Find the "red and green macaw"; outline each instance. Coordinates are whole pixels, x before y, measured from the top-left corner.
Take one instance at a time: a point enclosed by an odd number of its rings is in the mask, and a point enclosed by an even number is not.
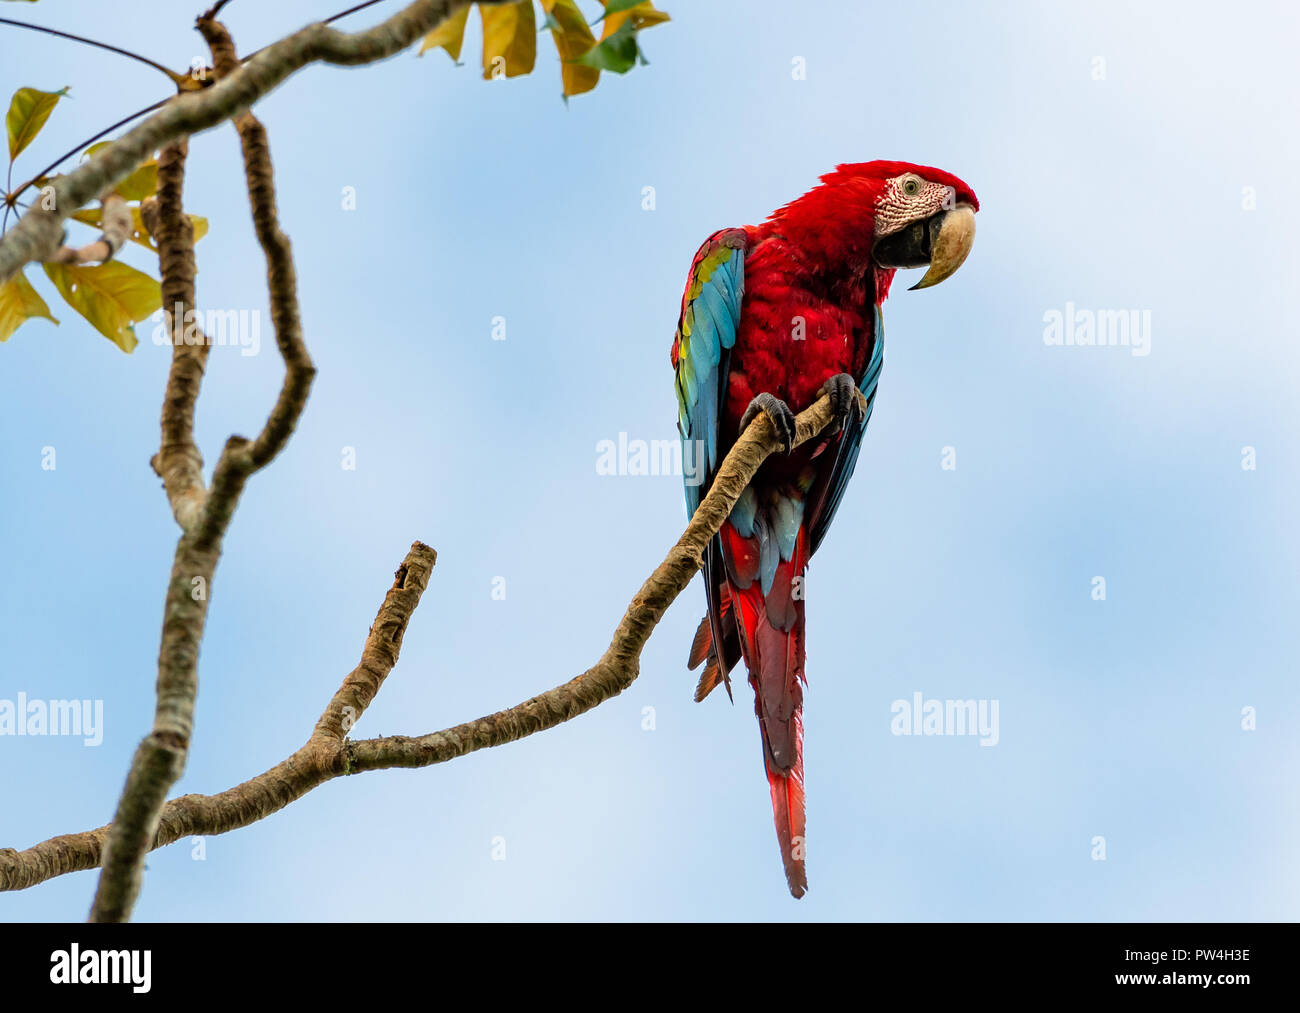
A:
[[[769,415],[788,451],[765,462],[706,551],[703,569],[709,606],[690,651],[689,668],[707,662],[695,693],[700,701],[721,682],[731,694],[729,672],[743,657],[755,696],[775,823],[789,889],[796,899],[806,893],[802,710],[805,654],[804,573],[825,535],[853,471],[876,393],[883,357],[882,306],[897,268],[930,267],[915,289],[937,284],[957,270],[971,249],[978,201],[969,186],[948,172],[902,162],[876,161],[841,165],[815,188],[773,213],[762,225],[718,230],[700,248],[691,267],[672,349],[683,451],[704,481],[686,485],[687,508],[692,514],[707,491],[718,465],[757,411]],[[794,416],[825,393],[831,397],[838,420],[822,435],[792,451]],[[866,396],[864,411],[854,389]]]

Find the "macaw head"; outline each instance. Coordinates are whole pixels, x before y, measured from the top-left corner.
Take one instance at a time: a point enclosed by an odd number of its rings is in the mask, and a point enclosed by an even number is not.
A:
[[[840,267],[854,274],[873,264],[882,276],[882,297],[896,269],[928,267],[927,272],[912,289],[930,288],[953,274],[964,262],[973,244],[978,201],[970,187],[958,177],[939,169],[894,160],[844,164],[820,178],[822,184],[773,214],[773,227],[806,246],[812,246],[831,268]]]

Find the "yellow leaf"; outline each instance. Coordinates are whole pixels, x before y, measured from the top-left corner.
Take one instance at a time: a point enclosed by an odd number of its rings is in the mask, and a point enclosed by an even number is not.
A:
[[[111,261],[104,264],[93,266],[46,263],[42,266],[69,305],[126,353],[132,352],[138,343],[132,325],[148,317],[161,307],[161,293],[159,283],[154,279],[118,261]]]
[[[115,186],[115,192],[127,200],[141,201],[155,194],[157,190],[157,163],[151,159],[137,168],[134,172]]]
[[[464,33],[471,5],[467,5],[445,19],[424,37],[418,53],[422,56],[425,51],[436,48],[444,48],[455,62],[458,63],[463,42]]]
[[[483,27],[483,75],[485,79],[523,75],[531,72],[535,64],[537,28],[532,0],[519,0],[519,2],[489,7],[479,6]]]
[[[151,158],[142,164],[124,180],[117,184],[114,191],[127,200],[143,200],[157,192],[157,164],[155,159]],[[86,156],[92,156],[113,141],[104,141],[93,145],[85,152]]]
[[[66,89],[59,92],[46,92],[24,86],[14,93],[6,118],[10,163],[29,145],[42,128],[62,95],[66,94]]]
[[[131,212],[133,223],[133,232],[130,240],[157,253],[157,246],[144,223],[138,206],[131,206],[127,209]],[[97,228],[102,227],[101,208],[85,208],[73,213],[71,217],[75,220]],[[209,221],[205,217],[194,215],[187,215],[194,229],[194,238],[196,242],[204,237],[209,232]]]
[[[563,93],[565,97],[585,93],[596,87],[601,73],[598,68],[570,62],[595,45],[595,39],[585,18],[574,0],[542,0],[543,8],[553,21],[552,34],[562,62]]]
[[[656,9],[650,0],[646,0],[630,8],[609,14],[603,21],[602,41],[612,35],[630,19],[634,29],[638,31],[670,20],[669,14]]]
[[[18,273],[6,283],[0,285],[0,342],[6,341],[26,320],[42,317],[58,324],[58,320],[51,315],[47,304],[22,273]]]

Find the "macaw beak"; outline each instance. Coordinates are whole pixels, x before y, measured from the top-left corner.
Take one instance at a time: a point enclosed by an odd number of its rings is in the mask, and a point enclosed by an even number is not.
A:
[[[896,232],[877,241],[873,248],[873,257],[881,267],[902,269],[929,266],[926,274],[910,290],[928,288],[941,282],[957,271],[968,255],[973,245],[975,230],[975,210],[968,204],[962,203],[953,208],[915,222]]]

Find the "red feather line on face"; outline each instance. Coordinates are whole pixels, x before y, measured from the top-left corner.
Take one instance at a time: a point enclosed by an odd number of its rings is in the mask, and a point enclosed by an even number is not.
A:
[[[970,203],[975,210],[979,211],[979,203],[973,191],[964,181],[952,174],[938,168],[897,161],[873,161],[869,162],[840,164],[835,170],[820,177],[822,182],[832,186],[871,178],[881,182],[908,173],[914,173],[929,181],[952,187],[959,203]]]

